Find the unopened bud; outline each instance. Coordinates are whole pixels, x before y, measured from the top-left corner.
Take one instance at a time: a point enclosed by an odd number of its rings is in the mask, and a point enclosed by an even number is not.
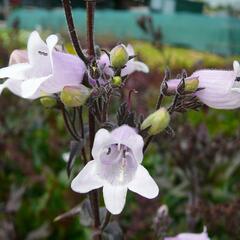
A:
[[[91,90],[83,85],[79,85],[81,86],[65,86],[60,95],[60,98],[64,105],[70,107],[76,107],[84,105],[91,93]]]
[[[153,113],[148,116],[143,122],[141,126],[141,130],[144,130],[148,128],[148,133],[151,135],[156,135],[165,129],[169,124],[170,120],[170,116],[168,112],[165,108],[160,108],[160,109]]]
[[[48,96],[44,96],[40,98],[40,101],[43,106],[47,108],[52,108],[57,105],[57,101],[54,97]]]
[[[122,78],[119,76],[114,76],[112,79],[112,83],[114,86],[118,86],[119,87],[122,83]]]
[[[168,206],[166,205],[162,205],[162,206],[158,208],[157,213],[158,218],[160,218],[168,216],[168,211],[169,213]]]
[[[129,55],[126,48],[123,44],[121,44],[112,49],[110,53],[110,58],[111,66],[114,68],[119,69],[123,68],[128,61],[129,59]]]
[[[199,79],[197,78],[194,78],[190,79],[186,79],[185,82],[185,91],[188,92],[194,92],[198,89],[199,83]]]

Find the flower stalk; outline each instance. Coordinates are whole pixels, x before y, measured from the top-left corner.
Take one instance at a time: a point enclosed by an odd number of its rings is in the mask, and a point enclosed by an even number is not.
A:
[[[87,0],[86,2],[87,14],[87,37],[88,51],[89,57],[94,59],[95,55],[94,38],[94,14],[96,5],[96,1],[91,1]]]
[[[95,60],[95,53],[94,38],[93,33],[94,35],[94,15],[96,3],[95,1],[86,1],[87,17],[87,42],[89,58],[90,62],[92,61],[90,60]],[[93,237],[97,240],[101,240],[102,239],[100,229],[101,223],[100,221],[99,208],[98,191],[96,190],[92,190],[89,195],[92,209],[94,218],[94,226],[96,233],[100,232],[97,234]],[[92,159],[92,150],[95,134],[95,118],[94,116],[89,109],[88,115],[89,133],[89,141],[90,159]]]
[[[72,14],[72,10],[70,2],[70,0],[62,0],[62,4],[64,9],[67,23],[71,40],[75,50],[77,54],[84,62],[86,65],[88,62],[88,61],[82,50],[80,43],[78,39],[77,34],[76,32],[74,23]]]

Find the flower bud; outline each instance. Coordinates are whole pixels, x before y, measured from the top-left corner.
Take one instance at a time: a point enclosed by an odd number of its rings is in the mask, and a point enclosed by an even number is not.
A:
[[[119,76],[114,76],[112,79],[112,84],[115,86],[119,87],[122,83],[122,78]]]
[[[129,59],[129,55],[126,48],[123,44],[121,44],[112,49],[110,53],[110,58],[111,66],[114,68],[119,69],[123,68],[128,61]]]
[[[185,91],[188,92],[194,92],[198,89],[199,83],[199,79],[197,78],[191,78],[193,79],[189,79],[185,80]]]
[[[64,87],[60,95],[60,98],[64,105],[70,107],[76,107],[84,105],[91,93],[91,90],[83,85],[79,85],[81,86],[68,86]]]
[[[48,96],[44,96],[40,98],[40,101],[43,106],[47,108],[52,108],[57,105],[57,101],[54,97]]]
[[[160,218],[168,216],[168,214],[169,210],[167,205],[162,205],[162,206],[158,208],[157,213],[158,218]]]
[[[143,130],[149,128],[147,132],[151,135],[156,135],[165,129],[168,125],[170,121],[170,116],[168,112],[165,108],[160,108],[160,109],[149,115],[143,122],[141,126],[141,130]]]

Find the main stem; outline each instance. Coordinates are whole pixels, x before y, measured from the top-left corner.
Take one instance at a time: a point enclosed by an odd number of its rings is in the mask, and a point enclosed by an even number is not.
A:
[[[87,0],[86,2],[87,14],[87,35],[88,53],[90,58],[93,59],[95,58],[95,54],[94,39],[94,15],[96,4],[96,2],[91,0]]]
[[[86,2],[87,14],[87,33],[88,53],[90,62],[95,59],[94,37],[94,14],[96,2],[94,1],[88,1]],[[93,237],[97,240],[102,240],[100,228],[101,225],[99,213],[98,192],[97,190],[94,190],[90,192],[90,200],[94,218],[94,227],[97,234]],[[93,145],[95,134],[95,118],[89,109],[88,120],[89,118],[89,141],[90,157],[92,160],[92,155],[91,153]]]
[[[87,59],[83,52],[79,41],[77,35],[75,28],[73,19],[72,14],[72,9],[71,7],[70,0],[62,0],[62,4],[64,8],[66,19],[72,43],[77,54],[85,63],[86,64],[88,63]]]

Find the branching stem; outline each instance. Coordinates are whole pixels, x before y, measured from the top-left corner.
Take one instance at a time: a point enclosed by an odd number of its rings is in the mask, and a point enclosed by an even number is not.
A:
[[[65,124],[66,127],[68,131],[73,138],[74,140],[79,141],[79,137],[76,132],[75,132],[73,127],[71,125],[71,120],[70,120],[67,112],[63,104],[61,104],[61,109],[63,117]]]

